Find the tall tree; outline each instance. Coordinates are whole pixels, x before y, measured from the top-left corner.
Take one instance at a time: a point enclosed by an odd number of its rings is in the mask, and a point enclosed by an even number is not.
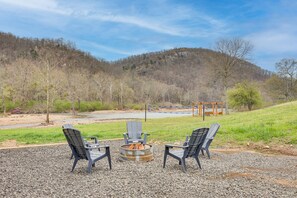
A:
[[[217,67],[219,78],[221,78],[223,86],[224,92],[224,97],[226,108],[226,114],[228,114],[229,113],[228,108],[228,102],[227,91],[230,86],[230,80],[236,68],[237,67],[243,62],[241,61],[247,60],[247,59],[251,52],[253,48],[253,45],[248,41],[246,41],[240,38],[234,38],[232,39],[221,39],[217,41],[215,45],[215,50],[220,53],[219,54],[220,59],[220,63]]]
[[[54,53],[50,53],[50,49],[49,51],[44,45],[44,48],[41,48],[37,50],[38,55],[40,60],[39,59],[41,66],[41,74],[44,85],[44,86],[46,93],[46,123],[49,124],[50,122],[49,113],[50,115],[50,107],[51,103],[50,103],[52,95],[53,85],[53,72],[57,67],[59,65],[63,65],[63,59],[53,52]]]
[[[286,84],[286,100],[293,97],[294,89],[294,85],[296,80],[297,74],[297,60],[285,58],[281,60],[282,61],[276,63],[276,68],[279,75],[285,80]]]

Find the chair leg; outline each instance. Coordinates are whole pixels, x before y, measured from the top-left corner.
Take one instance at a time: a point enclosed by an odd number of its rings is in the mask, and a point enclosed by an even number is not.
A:
[[[111,160],[110,150],[108,146],[106,149],[106,153],[108,160],[110,171],[112,169]]]
[[[70,160],[73,159],[74,155],[72,153],[70,159]]]
[[[209,159],[210,159],[210,153],[208,149],[209,148],[206,148],[206,152]]]
[[[146,144],[147,138],[147,134],[144,134],[144,139],[143,144]]]
[[[204,155],[204,152],[202,148],[201,151],[202,155]]]
[[[165,168],[167,156],[167,151],[165,150],[163,164],[163,168]]]
[[[181,162],[182,167],[184,174],[187,170],[186,169],[186,166],[185,159],[182,159]]]
[[[110,170],[112,169],[111,160],[111,156],[110,155],[106,156],[108,157],[108,161]]]
[[[93,165],[92,160],[90,160],[88,161],[88,165],[87,172],[90,173],[91,172],[92,166]]]
[[[110,171],[112,168],[111,161],[111,157],[109,155],[108,158],[109,165]]]
[[[194,156],[195,159],[200,169],[201,169],[201,166],[198,156]]]
[[[74,169],[78,161],[77,157],[76,159],[75,157],[74,161],[71,172],[73,172]]]

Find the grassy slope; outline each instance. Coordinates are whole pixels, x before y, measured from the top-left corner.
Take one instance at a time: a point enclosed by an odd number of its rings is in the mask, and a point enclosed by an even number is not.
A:
[[[193,129],[206,126],[210,126],[211,123],[217,122],[222,125],[213,144],[218,145],[224,145],[229,143],[241,145],[248,142],[257,143],[261,142],[265,143],[297,144],[297,101],[249,112],[234,113],[230,115],[206,117],[206,121],[203,122],[201,117],[187,117],[177,118],[155,119],[149,120],[143,124],[144,131],[150,133],[149,140],[170,142],[184,139],[186,135],[190,134]],[[0,130],[0,142],[14,139],[21,144],[36,144],[60,142],[65,142],[64,136],[60,127],[53,127],[49,128],[29,128],[5,130]],[[122,138],[122,134],[125,130],[125,122],[121,121],[122,122],[100,123],[85,125],[77,125],[76,127],[83,132],[84,136],[93,135],[99,136],[99,140],[117,138]]]

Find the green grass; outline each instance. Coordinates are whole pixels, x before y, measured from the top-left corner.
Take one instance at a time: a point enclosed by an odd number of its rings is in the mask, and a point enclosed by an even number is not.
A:
[[[209,127],[211,123],[218,122],[221,126],[214,142],[217,145],[224,145],[230,143],[240,145],[250,142],[256,143],[260,142],[265,143],[276,143],[297,145],[297,101],[275,106],[250,112],[243,112],[220,116],[214,116],[206,117],[206,121],[203,122],[201,117],[187,117],[156,119],[150,119],[146,122],[143,122],[143,130],[151,134],[148,140],[167,142],[171,142],[184,140],[185,136],[190,134],[193,129],[206,126]],[[4,130],[0,130],[0,142],[8,140],[15,140],[20,144],[37,144],[50,143],[65,142],[65,138],[60,127],[53,127],[51,128],[28,128]],[[120,122],[100,123],[85,125],[80,125],[74,126],[82,132],[84,136],[97,136],[101,140],[107,139],[122,138],[122,135],[125,130],[125,121],[118,121]]]

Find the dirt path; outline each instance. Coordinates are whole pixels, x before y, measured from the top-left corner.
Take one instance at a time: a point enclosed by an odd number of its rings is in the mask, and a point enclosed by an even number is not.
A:
[[[79,116],[74,117],[71,113],[57,114],[50,114],[50,125],[46,125],[45,122],[46,114],[16,114],[4,116],[0,117],[0,129],[22,128],[25,127],[37,127],[56,126],[60,126],[65,123],[80,124],[88,124],[98,122],[104,122],[108,121],[108,122],[117,120],[138,119],[144,119],[146,114],[142,111],[117,111],[111,110],[113,111],[99,111],[87,113],[80,113]],[[190,112],[169,112],[163,113],[165,112],[147,112],[147,119],[162,118],[171,117],[190,116]]]
[[[46,115],[44,114],[11,114],[13,115],[9,115],[2,117],[0,117],[0,126],[14,125],[21,124],[29,124],[40,123],[44,123],[45,121]],[[66,114],[51,114],[50,117],[51,120],[56,121],[66,119],[71,117],[70,115]]]

